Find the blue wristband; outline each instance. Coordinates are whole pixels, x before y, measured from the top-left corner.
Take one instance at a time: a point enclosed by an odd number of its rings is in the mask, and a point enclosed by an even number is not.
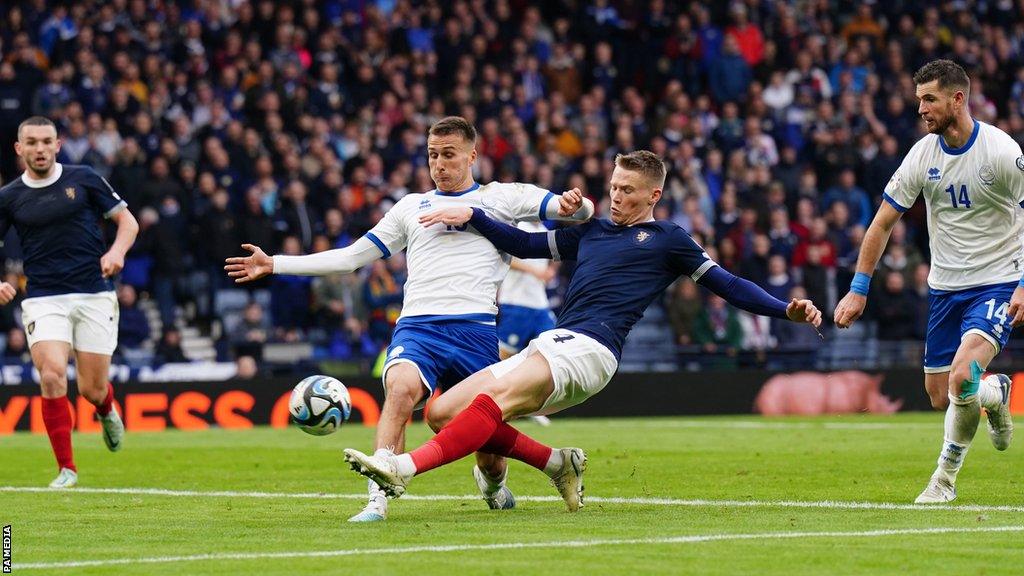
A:
[[[1024,277],[1022,277],[1018,284],[1019,287],[1024,287]]]
[[[854,277],[851,283],[850,290],[852,292],[864,296],[868,294],[871,276],[863,273],[857,272]]]

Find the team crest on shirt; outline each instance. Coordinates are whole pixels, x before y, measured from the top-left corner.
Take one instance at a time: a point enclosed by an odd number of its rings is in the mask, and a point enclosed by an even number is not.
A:
[[[937,181],[941,180],[941,171],[938,167],[933,167],[928,169],[927,174],[929,181]]]
[[[1015,162],[1019,170],[1024,171],[1024,155],[1022,155],[1017,158]]]
[[[71,200],[74,200],[76,196],[76,191],[74,187],[69,187],[65,189],[65,193],[67,197]]]
[[[422,199],[419,205],[419,209],[421,209],[430,208],[431,206],[430,200],[426,198],[425,198],[423,199]]]
[[[984,164],[980,167],[978,175],[983,184],[989,185],[993,184],[996,176],[994,170],[992,166],[988,164]]]
[[[638,230],[634,236],[634,242],[637,244],[643,244],[653,237],[653,234],[645,230]]]

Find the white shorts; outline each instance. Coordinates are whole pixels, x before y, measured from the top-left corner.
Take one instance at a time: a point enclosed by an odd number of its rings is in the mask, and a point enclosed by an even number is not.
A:
[[[534,352],[540,352],[549,363],[554,383],[554,390],[535,415],[552,414],[583,402],[603,389],[617,370],[617,359],[607,347],[590,337],[570,330],[556,329],[543,332],[530,342],[527,348],[515,355],[492,366],[490,370],[496,378],[500,378],[520,365]]]
[[[22,301],[22,318],[29,347],[40,341],[57,341],[68,342],[75,350],[107,355],[112,355],[117,346],[119,314],[118,300],[114,291],[107,292],[66,294],[29,298]]]

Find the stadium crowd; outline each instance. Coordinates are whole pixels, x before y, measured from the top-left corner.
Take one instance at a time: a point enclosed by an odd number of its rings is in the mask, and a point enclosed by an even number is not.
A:
[[[0,177],[5,182],[21,174],[12,150],[17,123],[34,113],[57,121],[63,141],[59,162],[88,164],[108,179],[138,217],[142,230],[120,280],[122,350],[140,347],[157,333],[156,362],[183,358],[175,323],[192,323],[220,337],[220,356],[255,355],[266,342],[311,341],[325,357],[375,356],[387,342],[400,310],[405,265],[399,255],[353,275],[319,278],[276,276],[239,293],[222,271],[223,260],[249,241],[270,253],[301,254],[345,246],[367,231],[399,197],[432,189],[424,140],[430,124],[448,114],[462,115],[479,127],[477,181],[523,181],[556,191],[579,187],[601,207],[615,154],[644,147],[664,156],[671,170],[656,216],[682,225],[724,268],[753,280],[781,299],[805,294],[827,312],[848,289],[860,243],[886,183],[913,142],[922,136],[911,74],[924,62],[941,56],[956,60],[971,73],[971,113],[1024,141],[1024,20],[1013,2],[737,2],[453,0],[325,0],[59,1],[32,0],[0,6]],[[928,261],[925,214],[920,202],[895,228],[872,287],[870,318],[886,327],[876,335],[883,340],[922,339],[926,322]],[[814,332],[743,315],[686,280],[666,293],[664,308],[679,345],[709,351],[816,345]],[[163,331],[153,330],[135,303],[140,296],[157,302]],[[18,333],[15,305],[0,310],[0,332]],[[16,241],[3,247],[7,275],[20,274]],[[24,356],[24,337],[8,336],[4,358]],[[550,285],[554,304],[573,269],[565,265]]]

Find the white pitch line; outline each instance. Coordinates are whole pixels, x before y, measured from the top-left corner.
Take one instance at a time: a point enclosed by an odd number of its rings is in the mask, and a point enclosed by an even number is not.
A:
[[[630,422],[614,421],[602,422],[601,426],[628,428],[690,428],[701,429],[705,428],[716,429],[799,429],[822,430],[894,429],[941,429],[941,420],[937,420],[935,424],[914,422],[910,423],[860,422],[783,422],[761,421],[670,421],[660,422],[655,419],[641,422]]]
[[[1014,505],[930,505],[895,503],[845,501],[731,500],[586,496],[586,503],[691,507],[780,508],[839,509],[934,511],[985,512],[1024,512],[1024,506]],[[173,490],[153,488],[100,488],[78,487],[70,489],[58,489],[28,486],[0,486],[0,493],[54,493],[62,495],[87,494],[119,494],[149,496],[275,499],[359,500],[367,498],[365,493],[344,494],[340,493],[292,493],[270,492]],[[474,501],[480,499],[480,495],[425,495],[405,494],[402,499],[408,501]],[[517,496],[516,500],[538,502],[561,502],[561,498],[553,496]]]
[[[599,546],[686,544],[723,541],[801,539],[806,538],[852,538],[965,533],[999,533],[1024,532],[1024,525],[1010,526],[978,527],[944,527],[835,532],[789,532],[698,535],[651,538],[579,540],[536,542],[519,542],[472,545],[447,545],[311,551],[245,553],[225,553],[77,561],[14,564],[13,570],[34,570],[144,564],[154,564],[207,561],[280,559],[337,557],[375,554],[380,555],[422,553],[550,548],[586,548]]]

